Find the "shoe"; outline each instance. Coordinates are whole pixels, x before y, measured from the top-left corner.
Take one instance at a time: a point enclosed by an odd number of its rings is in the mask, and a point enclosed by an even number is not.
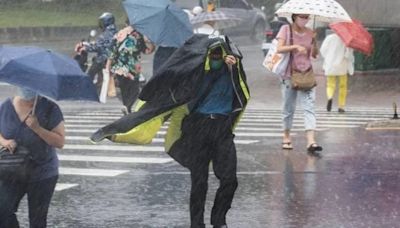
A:
[[[121,108],[121,110],[123,114],[124,116],[125,114],[125,116],[129,114],[127,107],[126,108],[125,106]]]
[[[322,147],[315,143],[312,143],[311,145],[307,147],[307,151],[311,153],[314,152],[318,151],[322,151],[323,149]]]
[[[343,108],[339,108],[338,111],[340,113],[345,113],[345,110]]]
[[[105,134],[104,133],[102,129],[100,129],[98,130],[90,136],[90,140],[92,143],[96,143],[101,141],[105,139],[106,137],[107,139],[107,135]]]
[[[308,155],[316,158],[322,158],[322,155],[316,151],[312,151],[314,152],[307,152]]]
[[[283,142],[282,145],[282,149],[287,150],[292,150],[293,148],[292,143],[290,142]]]
[[[213,226],[213,228],[228,228],[226,224],[225,225],[221,225]]]
[[[329,99],[327,103],[327,107],[326,107],[328,112],[330,112],[332,108],[332,99]]]

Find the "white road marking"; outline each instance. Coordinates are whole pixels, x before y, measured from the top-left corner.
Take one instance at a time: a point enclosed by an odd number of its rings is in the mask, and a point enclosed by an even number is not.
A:
[[[78,186],[78,184],[61,183],[57,183],[55,190],[56,191],[61,191],[71,188]]]
[[[125,146],[115,145],[94,145],[74,144],[66,144],[63,149],[82,150],[90,150],[111,151],[115,151],[140,152],[161,152],[165,151],[164,147],[158,146],[145,146],[129,145]]]
[[[165,158],[143,157],[126,157],[104,156],[95,156],[73,155],[61,155],[59,154],[58,156],[61,161],[80,161],[99,162],[103,162],[124,163],[139,163],[156,164],[160,164],[167,163],[173,161],[173,159],[169,158]]]
[[[107,177],[114,177],[129,172],[129,170],[119,170],[99,169],[92,169],[80,168],[76,168],[60,167],[59,169],[59,173],[62,175],[71,175],[88,176]]]
[[[66,136],[66,140],[77,141],[89,141],[89,136]],[[234,140],[236,144],[241,144],[246,145],[256,143],[260,141],[258,140],[244,140],[236,139]],[[152,141],[152,142],[161,143],[165,142],[165,139],[163,138],[154,138]]]

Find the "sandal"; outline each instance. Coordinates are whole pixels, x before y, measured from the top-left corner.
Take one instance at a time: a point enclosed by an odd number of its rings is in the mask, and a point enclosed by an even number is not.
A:
[[[283,142],[282,145],[282,149],[288,150],[292,150],[293,148],[292,143],[290,142]]]
[[[316,143],[312,143],[311,145],[307,147],[307,151],[311,153],[313,153],[317,151],[321,151],[324,149]]]

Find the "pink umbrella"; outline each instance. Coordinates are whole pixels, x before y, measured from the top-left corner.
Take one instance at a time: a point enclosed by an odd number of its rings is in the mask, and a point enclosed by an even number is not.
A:
[[[353,20],[352,22],[345,22],[331,23],[329,26],[344,42],[346,46],[354,49],[363,53],[367,55],[371,55],[374,47],[374,41],[372,36],[361,23],[361,22],[357,20]]]

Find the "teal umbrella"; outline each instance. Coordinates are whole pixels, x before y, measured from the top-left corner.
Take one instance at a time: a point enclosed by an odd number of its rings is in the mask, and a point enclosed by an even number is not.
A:
[[[128,16],[131,25],[141,33],[148,37],[156,45],[168,47],[179,47],[183,45],[185,41],[189,39],[193,34],[193,28],[186,13],[175,4],[167,0],[124,0],[123,6]]]

